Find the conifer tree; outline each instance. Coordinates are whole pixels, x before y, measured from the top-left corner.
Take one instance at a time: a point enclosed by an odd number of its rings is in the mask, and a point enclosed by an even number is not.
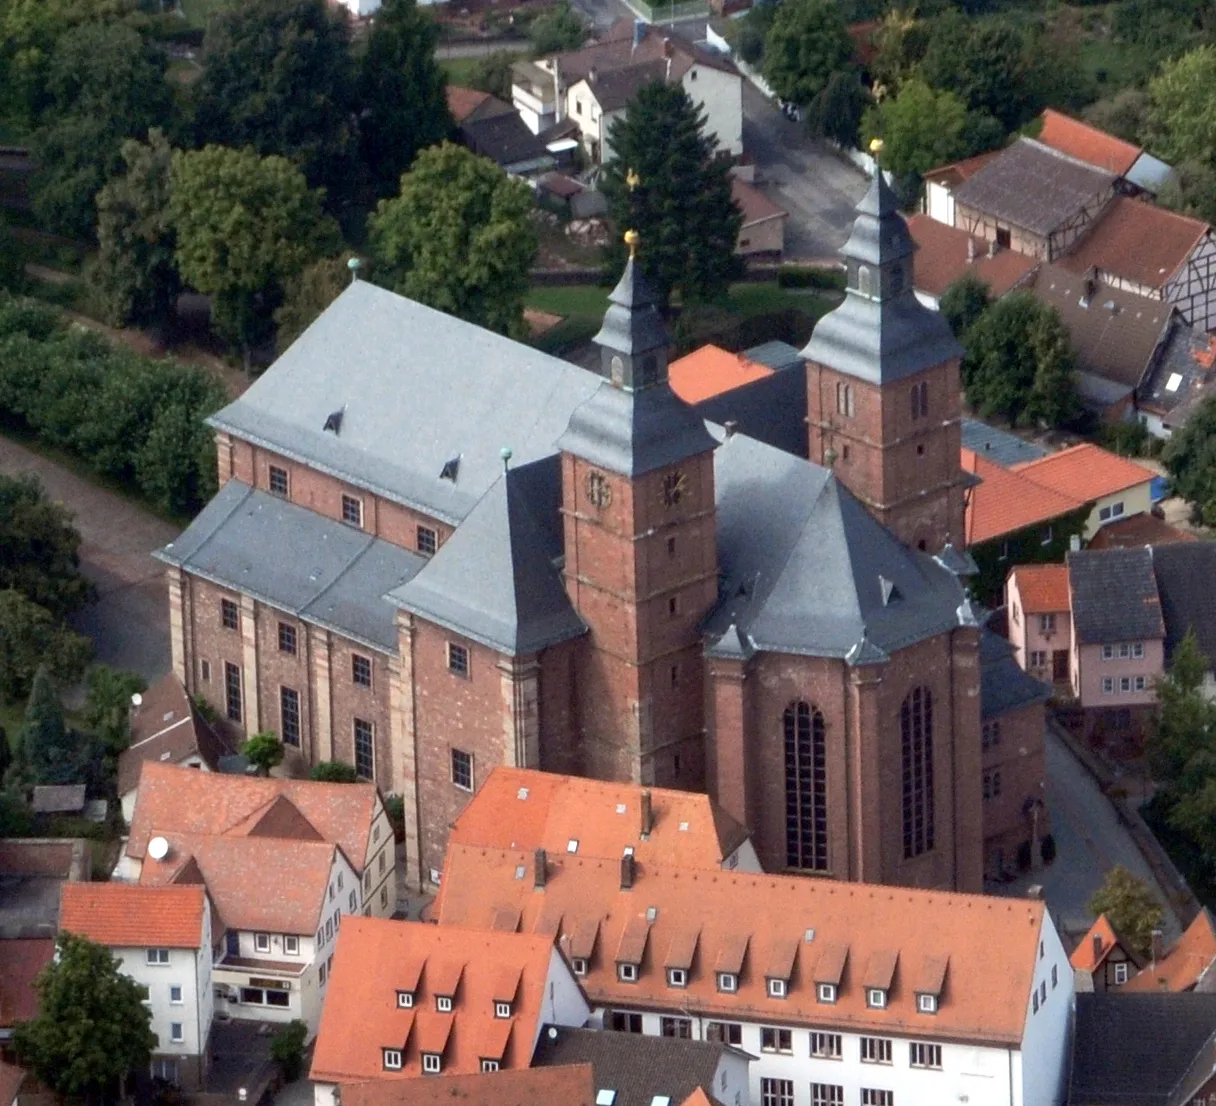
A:
[[[74,753],[70,736],[65,725],[62,704],[47,667],[41,666],[35,675],[21,731],[21,753],[34,782],[40,784],[63,784],[77,782],[77,758]]]

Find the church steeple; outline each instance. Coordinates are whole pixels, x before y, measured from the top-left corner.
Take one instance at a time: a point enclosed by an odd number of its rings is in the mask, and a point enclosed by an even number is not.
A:
[[[601,349],[601,373],[615,385],[629,391],[638,391],[667,381],[667,352],[669,338],[657,305],[657,300],[636,261],[637,231],[628,231],[624,237],[630,248],[630,255],[620,280],[609,296],[609,305],[600,330],[593,340]]]

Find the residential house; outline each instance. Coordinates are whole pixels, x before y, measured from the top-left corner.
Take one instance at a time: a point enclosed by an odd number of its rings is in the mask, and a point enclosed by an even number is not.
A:
[[[558,93],[556,74],[531,61],[517,61],[512,64],[512,103],[528,130],[535,135],[540,135],[558,122]]]
[[[1133,1102],[1140,1106],[1205,1106],[1216,1087],[1216,995],[1184,994],[1126,994],[1119,992],[1076,995],[1076,1021],[1068,1100],[1069,1106],[1124,1106]]]
[[[738,235],[735,253],[751,260],[781,261],[784,249],[784,227],[790,214],[760,189],[736,176],[731,177],[731,196],[744,218]]]
[[[1027,673],[1053,686],[1058,694],[1071,695],[1071,611],[1068,568],[1064,563],[1018,565],[1011,569],[1005,583],[1004,603],[1008,613],[1008,634],[1018,662]]]
[[[773,374],[773,370],[764,364],[751,360],[745,353],[733,353],[712,344],[707,344],[672,362],[669,368],[669,378],[672,389],[680,398],[691,404],[697,404]]]
[[[1210,911],[1205,906],[1198,913],[1184,932],[1164,953],[1142,966],[1142,971],[1130,979],[1122,990],[1127,993],[1158,992],[1180,993],[1196,990],[1211,991],[1216,975],[1212,970],[1216,962],[1216,924]]]
[[[1062,1103],[1072,1002],[1072,971],[1042,901],[984,898],[903,887],[848,886],[826,880],[638,864],[632,855],[606,861],[567,853],[535,857],[520,850],[452,846],[446,863],[439,926],[491,926],[496,918],[516,918],[523,933],[555,933],[594,1010],[593,1023],[618,1032],[720,1041],[752,1055],[750,1101],[784,1106],[891,1101],[938,1104],[966,1085],[976,1105]]]
[[[107,948],[117,958],[120,971],[143,987],[157,1043],[152,1052],[151,1074],[189,1091],[203,1089],[210,1064],[210,1036],[214,1011],[212,976],[212,911],[205,889],[197,884],[143,887],[116,882],[67,884],[63,889],[60,928]]]
[[[938,220],[928,214],[918,212],[908,220],[908,227],[918,251],[915,273],[915,288],[918,299],[929,308],[937,309],[942,296],[949,287],[970,273],[986,285],[992,298],[996,299],[1026,283],[1031,277],[1037,265],[1036,258],[1011,250],[997,248],[995,240],[987,242],[962,229]]]
[[[1089,443],[1082,443],[1035,460],[1014,465],[1013,472],[1043,488],[1062,495],[1067,495],[1092,504],[1082,537],[1088,541],[1107,522],[1150,511],[1152,504],[1152,484],[1157,475],[1152,469]]]
[[[1187,412],[1212,393],[1213,367],[1216,362],[1216,338],[1187,325],[1179,319],[1174,320],[1158,352],[1158,356],[1137,390],[1136,401],[1138,417],[1154,437],[1168,439],[1175,428],[1184,424]]]
[[[474,153],[487,158],[511,175],[526,177],[537,176],[553,168],[555,160],[535,133],[528,128],[517,109],[489,93],[448,84],[446,91],[449,110],[459,130],[461,142]]]
[[[685,867],[756,871],[761,870],[746,830],[704,794],[583,778],[502,766],[494,768],[452,826],[449,842],[475,847],[514,848],[533,853],[538,850],[614,860],[630,852],[642,864],[657,856]]]
[[[395,1081],[373,1080],[340,1084],[338,1092],[342,1106],[493,1106],[594,1106],[597,1093],[592,1066],[587,1063],[554,1068],[501,1070],[496,1072],[446,1076],[441,1079],[418,1079]]]
[[[583,146],[587,156],[594,163],[606,163],[612,160],[611,130],[614,123],[624,117],[629,105],[642,89],[654,83],[666,83],[670,68],[669,59],[660,57],[602,71],[593,64],[584,77],[571,84],[566,95],[566,116],[578,125]]]
[[[510,909],[489,919],[484,931],[369,918],[349,919],[339,940],[328,999],[309,1072],[318,1106],[334,1106],[336,1086],[363,1080],[398,1080],[437,1075],[460,1075],[530,1067],[543,1025],[582,1027],[591,1013],[580,984],[554,943],[553,931],[516,932],[520,911]],[[519,882],[530,887],[531,866],[526,866]]]
[[[216,771],[221,757],[235,753],[236,749],[205,720],[177,677],[170,672],[144,692],[133,697],[130,715],[130,744],[120,755],[117,764],[117,790],[124,820],[129,825],[133,815],[142,766],[145,761],[182,766],[206,772]]]
[[[0,1059],[0,1106],[18,1106],[19,1095],[26,1078],[24,1070]]]
[[[1070,963],[1075,971],[1089,981],[1088,991],[1103,993],[1128,982],[1143,968],[1145,961],[1113,926],[1106,915],[1102,913],[1085,934],[1070,956]]]
[[[1086,738],[1125,749],[1138,747],[1156,704],[1155,678],[1163,669],[1165,629],[1153,566],[1151,548],[1069,552],[1067,556],[1072,622],[1072,689],[1082,713]]]

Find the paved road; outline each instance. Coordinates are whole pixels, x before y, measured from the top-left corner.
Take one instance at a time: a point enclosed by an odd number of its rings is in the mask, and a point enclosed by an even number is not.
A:
[[[1119,863],[1152,886],[1163,904],[1170,902],[1166,892],[1161,889],[1131,835],[1120,823],[1114,809],[1092,777],[1062,741],[1049,728],[1046,741],[1047,799],[1057,851],[1055,862],[1012,884],[990,889],[1001,894],[1024,894],[1030,884],[1042,884],[1045,900],[1062,931],[1080,936],[1093,921],[1086,904],[1109,870]],[[1166,941],[1171,941],[1179,935],[1178,922],[1167,904]]]
[[[744,149],[755,158],[757,183],[791,213],[785,231],[786,258],[834,260],[849,235],[855,215],[854,207],[868,188],[867,177],[824,145],[810,140],[803,126],[789,120],[746,78],[743,83],[744,129]]]
[[[150,557],[150,551],[172,541],[180,530],[114,493],[101,488],[17,444],[0,437],[0,472],[10,475],[31,472],[38,476],[51,498],[71,511],[82,537],[81,553],[82,569],[100,593],[98,600],[74,619],[74,627],[94,640],[96,660],[137,671],[151,682],[169,669],[171,663],[164,567]]]

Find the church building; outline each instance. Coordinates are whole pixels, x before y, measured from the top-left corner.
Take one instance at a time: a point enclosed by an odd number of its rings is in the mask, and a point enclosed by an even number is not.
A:
[[[289,746],[289,770],[337,759],[405,801],[407,877],[413,887],[440,881],[448,829],[489,770],[498,763],[707,792],[749,831],[764,869],[849,880],[979,892],[986,864],[982,703],[983,614],[966,597],[961,518],[969,479],[960,466],[959,347],[945,321],[914,299],[910,234],[880,173],[863,201],[844,253],[849,281],[844,302],[820,321],[805,351],[811,457],[798,457],[733,428],[708,423],[667,385],[668,335],[639,265],[630,258],[598,332],[599,372],[590,372],[363,282],[354,282],[246,393],[214,416],[221,490],[182,536],[158,554],[168,567],[174,669],[191,693],[207,699],[235,737],[271,729]],[[1008,781],[1042,807],[1042,706],[1037,687],[1010,665],[1000,679],[1000,711],[1022,713],[1038,743]],[[1015,806],[1002,851],[1030,834]]]

